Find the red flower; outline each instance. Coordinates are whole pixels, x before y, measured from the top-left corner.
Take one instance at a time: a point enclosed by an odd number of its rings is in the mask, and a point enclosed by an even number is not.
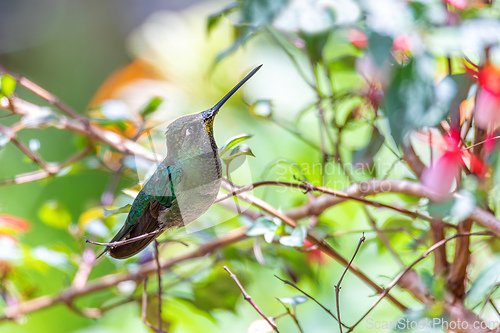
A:
[[[479,177],[483,177],[487,169],[483,161],[472,154],[467,150],[462,149],[459,131],[452,129],[449,134],[444,137],[444,150],[443,155],[439,158],[435,164],[425,170],[422,175],[422,183],[429,189],[436,194],[438,198],[444,198],[450,191],[462,167],[468,161],[471,171]]]
[[[316,245],[305,239],[304,243],[304,247],[308,250],[307,253],[307,258],[306,256],[308,263],[310,263],[315,262],[323,266],[326,262],[326,256],[321,250],[317,249]]]
[[[489,126],[493,129],[500,127],[500,69],[492,65],[487,65],[479,71],[478,76],[479,84],[481,88],[478,93],[476,107],[475,119],[478,126],[486,130]]]
[[[5,214],[0,214],[0,230],[11,230],[15,232],[26,232],[29,228],[29,222],[21,218]]]

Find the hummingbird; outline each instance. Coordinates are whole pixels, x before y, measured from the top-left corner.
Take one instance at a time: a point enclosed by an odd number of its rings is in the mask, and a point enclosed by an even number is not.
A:
[[[249,73],[216,104],[211,108],[202,112],[181,117],[172,122],[167,128],[166,133],[167,156],[159,165],[138,194],[133,203],[123,226],[108,244],[104,251],[99,257],[109,252],[110,256],[117,259],[124,259],[132,256],[140,252],[162,233],[166,230],[176,227],[181,227],[192,222],[206,212],[215,201],[221,185],[222,169],[218,149],[213,133],[213,126],[214,120],[220,109],[229,98],[260,69],[262,64]],[[121,242],[120,245],[112,246],[116,242]]]

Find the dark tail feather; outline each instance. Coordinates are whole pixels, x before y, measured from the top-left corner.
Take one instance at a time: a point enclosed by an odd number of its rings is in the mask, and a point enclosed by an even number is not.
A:
[[[126,244],[115,247],[107,250],[109,251],[111,257],[118,259],[124,259],[133,256],[141,251],[163,232],[162,231],[148,237]],[[122,237],[127,236],[126,239],[134,238],[158,230],[160,226],[156,218],[152,216],[147,208],[137,224],[133,226],[124,233]],[[115,238],[122,232],[123,228],[122,228]],[[117,239],[113,241],[120,240]]]
[[[124,225],[113,238],[109,243],[120,241],[126,238],[127,234],[128,234],[134,229],[135,225],[130,225],[126,223]],[[96,261],[98,259],[112,250],[112,248],[108,246],[107,246],[103,252],[96,257]]]

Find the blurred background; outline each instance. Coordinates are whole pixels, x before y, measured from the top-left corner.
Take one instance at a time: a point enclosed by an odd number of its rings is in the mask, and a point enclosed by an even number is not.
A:
[[[311,152],[304,143],[288,132],[269,123],[262,123],[248,112],[241,99],[248,103],[273,98],[273,111],[288,118],[310,103],[314,94],[295,71],[290,71],[290,63],[286,56],[266,39],[258,38],[213,66],[216,57],[232,45],[231,21],[221,22],[207,34],[207,17],[231,3],[227,1],[77,1],[45,0],[40,1],[2,1],[3,9],[0,14],[0,64],[26,77],[52,93],[69,106],[88,117],[102,118],[100,106],[107,101],[113,101],[103,117],[108,118],[115,112],[134,116],[153,96],[161,96],[165,101],[149,121],[157,129],[155,145],[159,153],[165,151],[163,133],[168,123],[181,115],[200,111],[210,107],[250,70],[257,65],[264,64],[264,68],[246,85],[241,93],[229,101],[215,124],[215,135],[219,145],[235,135],[250,133],[254,135],[251,146],[259,158],[251,161],[252,172],[258,179],[273,160],[283,158],[309,161]],[[56,293],[70,284],[76,268],[74,253],[82,251],[83,239],[75,230],[85,225],[84,229],[98,235],[105,241],[120,227],[126,215],[119,215],[117,219],[108,218],[105,226],[93,224],[98,213],[94,207],[100,205],[111,178],[110,170],[116,170],[118,158],[102,151],[100,155],[110,169],[96,166],[96,160],[88,158],[54,178],[18,185],[0,186],[0,213],[21,218],[29,222],[26,232],[18,236],[22,245],[7,249],[6,259],[18,267],[9,274],[20,284],[18,289],[29,288],[27,297]],[[166,317],[174,319],[171,332],[196,332],[245,331],[257,317],[246,304],[238,302],[240,309],[234,308],[235,299],[242,300],[238,290],[231,287],[225,272],[201,272],[195,287],[197,297],[185,290],[171,292],[185,300],[172,302],[165,311]],[[149,332],[140,320],[140,304],[132,303],[113,309],[97,320],[85,318],[61,305],[37,312],[18,322],[2,323],[1,332]],[[62,162],[86,145],[80,136],[54,128],[34,129],[28,128],[18,133],[19,139],[49,162]],[[37,169],[15,147],[7,145],[0,152],[0,179],[9,179],[16,175]],[[131,286],[124,285],[125,290],[93,295],[81,304],[100,303],[129,295]],[[126,269],[126,263],[106,260],[94,269],[91,278]],[[204,218],[210,226],[234,217],[224,209],[214,208]],[[272,290],[281,285],[271,274],[267,274],[269,288],[249,287],[254,297],[264,297]],[[311,309],[311,320],[315,327],[330,327],[331,323],[327,317]],[[49,104],[19,86],[16,93],[22,98],[40,105]],[[133,186],[139,179],[134,171],[122,176],[118,189]],[[130,197],[118,193],[113,204],[117,207],[130,202]],[[210,282],[222,279],[228,288],[214,289]],[[0,122],[8,127],[18,120],[14,117],[4,117]],[[290,208],[293,202],[276,198],[275,203],[283,204],[282,209]],[[247,267],[246,272],[258,277],[261,267]],[[290,144],[273,146],[272,141],[284,141]],[[296,198],[301,196],[293,193],[283,193],[285,197]],[[180,239],[186,240],[185,232],[181,231]],[[235,226],[234,222],[223,230],[229,230]],[[128,133],[131,138],[135,132],[131,129]],[[281,311],[279,304],[271,307]],[[264,113],[269,106],[264,103]]]
[[[231,179],[241,185],[260,180],[306,181],[337,190],[371,178],[420,179],[405,165],[401,149],[410,132],[431,127],[435,138],[445,132],[435,129],[449,114],[451,99],[453,88],[438,91],[437,83],[450,74],[462,75],[484,60],[483,49],[488,47],[491,63],[499,64],[498,38],[500,34],[499,5],[483,1],[457,1],[249,0],[236,2],[244,9],[232,11],[232,1],[157,0],[129,1],[0,0],[0,65],[37,83],[96,124],[149,147],[147,136],[135,137],[140,128],[150,128],[156,152],[165,153],[164,131],[168,123],[180,116],[209,109],[256,65],[265,65],[224,107],[215,122],[215,137],[219,147],[233,137],[246,133],[254,136],[246,142],[255,156],[246,158],[246,177]],[[89,155],[48,178],[17,185],[5,185],[3,181],[39,168],[0,134],[0,310],[24,300],[57,293],[70,286],[86,251],[99,253],[101,248],[84,243],[83,235],[102,242],[109,240],[123,223],[126,213],[105,217],[104,209],[116,209],[130,203],[151,164],[143,165],[140,159],[131,160],[98,142]],[[335,309],[335,285],[345,268],[302,242],[288,246],[279,242],[283,228],[272,225],[271,240],[258,236],[224,248],[216,255],[188,262],[164,272],[163,319],[170,332],[270,332],[257,327],[259,317],[221,266],[228,264],[261,309],[270,316],[285,314],[278,321],[281,332],[297,332],[296,325],[276,296],[297,307],[297,316],[306,332],[333,332],[338,324],[312,301],[296,305],[298,292],[274,278],[275,274],[297,283],[331,310]],[[428,222],[349,201],[335,206],[318,216],[300,220],[301,227],[312,227],[346,258],[351,258],[364,231],[367,239],[356,258],[356,264],[379,285],[385,285],[432,244]],[[60,304],[37,311],[14,321],[0,323],[0,332],[151,332],[141,321],[141,285],[131,281],[76,299],[73,308]],[[17,138],[48,162],[62,163],[88,144],[86,137],[54,127],[37,128],[35,119],[27,120],[1,109],[0,124],[6,126],[27,122]],[[434,272],[433,262],[427,259],[417,269],[436,302],[429,308],[398,287],[390,292],[412,310],[404,313],[385,300],[369,316],[377,321],[443,316],[445,277]],[[252,222],[215,204],[200,220],[201,230],[171,230],[163,236],[198,245]],[[342,319],[353,324],[374,302],[374,291],[349,273],[342,285]],[[300,191],[261,187],[252,193],[283,211],[306,204],[310,198]],[[105,258],[92,269],[90,281],[112,273],[133,272],[152,255],[150,250],[124,261]],[[425,164],[441,153],[444,140],[428,145],[431,130],[426,129],[411,139]],[[404,195],[382,194],[376,200],[424,212],[430,211],[429,201]],[[495,254],[494,245],[476,242],[470,248],[484,250],[477,257],[472,275],[475,279]],[[468,82],[462,116],[470,119],[477,84]],[[16,95],[39,106],[49,104],[18,84]],[[186,249],[180,244],[167,245],[162,252],[162,258],[174,257]],[[398,112],[385,111],[384,94],[396,99]],[[144,109],[154,97],[164,101],[146,117]],[[385,229],[399,229],[382,242],[375,225]],[[102,316],[83,316],[78,309],[102,309]],[[147,307],[154,310],[158,300],[151,296]],[[486,308],[484,317],[495,318],[494,310]],[[154,322],[155,312],[150,310],[147,318]],[[432,211],[450,210],[451,204]],[[153,277],[147,290],[154,291]],[[500,206],[498,197],[491,200]],[[448,220],[457,223],[455,215]]]

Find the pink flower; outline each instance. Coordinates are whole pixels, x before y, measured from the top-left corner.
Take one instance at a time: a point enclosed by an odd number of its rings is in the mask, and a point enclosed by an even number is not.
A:
[[[465,166],[467,161],[471,171],[479,177],[483,177],[487,169],[483,161],[477,157],[461,147],[460,132],[452,129],[449,134],[444,137],[443,155],[438,159],[436,163],[422,172],[422,183],[437,196],[438,199],[442,199],[448,195],[461,170],[461,166]]]
[[[488,65],[479,71],[478,75],[479,83],[481,89],[478,93],[477,97],[475,119],[478,126],[484,129],[490,127],[493,129],[500,127],[500,69],[492,65]]]
[[[445,0],[444,2],[449,4],[458,9],[462,9],[466,7],[468,1],[466,0]]]
[[[422,182],[427,188],[433,192],[440,198],[445,197],[450,191],[460,170],[460,162],[457,158],[457,156],[452,153],[446,152],[441,157],[434,165],[424,171],[422,175]]]
[[[348,33],[347,37],[350,43],[354,46],[360,49],[365,49],[368,45],[368,39],[366,35],[361,31],[356,29],[350,29]]]
[[[403,34],[398,36],[393,40],[393,49],[399,51],[406,53],[410,53],[412,46],[412,42],[410,36]]]

